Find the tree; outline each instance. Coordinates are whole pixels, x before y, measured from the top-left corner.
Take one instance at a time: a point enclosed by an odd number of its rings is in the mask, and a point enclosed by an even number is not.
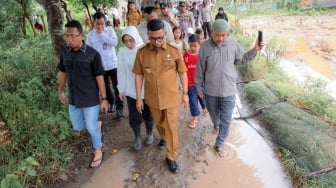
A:
[[[63,29],[64,21],[62,9],[62,4],[61,0],[35,0],[45,9],[47,16],[48,24],[48,28],[54,50],[57,57],[59,57],[61,49],[62,46],[65,45],[65,41],[63,37]]]

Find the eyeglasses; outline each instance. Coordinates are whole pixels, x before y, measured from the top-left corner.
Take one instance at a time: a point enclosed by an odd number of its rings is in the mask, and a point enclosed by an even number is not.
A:
[[[71,35],[67,34],[65,34],[62,36],[66,39],[72,39],[72,40],[80,36],[81,34],[80,32],[78,35],[70,34]]]
[[[162,37],[155,37],[157,38],[151,37],[148,39],[152,42],[157,42],[155,41],[160,42],[162,42],[164,38],[164,36],[160,36]]]

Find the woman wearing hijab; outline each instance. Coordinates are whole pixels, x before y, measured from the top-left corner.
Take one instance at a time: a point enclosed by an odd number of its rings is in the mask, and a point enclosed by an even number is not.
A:
[[[227,21],[228,23],[228,18],[225,12],[224,13],[224,8],[223,7],[219,7],[218,12],[218,13],[215,18],[215,20],[219,19],[223,19]]]
[[[129,26],[124,29],[122,33],[122,41],[125,46],[121,48],[118,53],[118,82],[119,96],[122,101],[128,100],[127,101],[129,112],[129,123],[134,133],[135,137],[134,145],[134,149],[137,150],[141,149],[142,145],[141,132],[141,124],[144,119],[145,123],[147,135],[145,141],[145,145],[149,145],[153,143],[153,119],[148,106],[145,103],[142,113],[138,113],[136,106],[135,74],[132,71],[138,47],[144,44],[135,26]],[[142,98],[145,96],[142,90]]]

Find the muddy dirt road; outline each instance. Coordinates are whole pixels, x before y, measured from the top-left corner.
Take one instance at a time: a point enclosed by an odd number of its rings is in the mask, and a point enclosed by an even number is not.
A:
[[[277,159],[273,152],[271,145],[264,140],[251,126],[240,120],[233,121],[229,138],[225,148],[228,152],[228,156],[224,159],[216,156],[213,147],[216,136],[212,132],[212,125],[209,116],[203,116],[195,130],[188,128],[189,109],[181,107],[180,124],[179,131],[180,135],[179,154],[178,163],[181,169],[179,174],[171,174],[164,161],[165,157],[165,151],[160,150],[156,147],[159,140],[157,132],[154,144],[136,152],[132,148],[133,134],[127,124],[126,118],[120,121],[107,118],[108,121],[103,128],[104,132],[105,150],[108,154],[104,161],[103,165],[97,169],[82,168],[78,177],[75,177],[66,187],[100,188],[139,187],[174,187],[172,188],[188,187],[193,188],[210,186],[211,187],[248,187],[252,188],[269,187],[275,187],[271,185],[281,188],[292,187]],[[84,164],[89,164],[89,158],[85,158]],[[135,173],[139,175],[137,178],[133,178]],[[234,116],[239,116],[237,110]],[[79,166],[83,164],[77,163]]]

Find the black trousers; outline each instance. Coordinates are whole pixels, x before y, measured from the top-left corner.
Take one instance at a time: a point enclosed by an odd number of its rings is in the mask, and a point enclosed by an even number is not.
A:
[[[117,68],[111,70],[105,71],[104,78],[106,90],[107,99],[110,105],[116,105],[116,110],[123,110],[123,101],[120,100],[119,96],[119,92],[117,87],[118,83],[117,78]]]
[[[204,32],[204,39],[207,39],[207,34],[209,39],[210,37],[211,39],[211,22],[203,22],[202,28]]]
[[[140,134],[140,126],[143,120],[145,121],[146,130],[147,134],[150,133],[152,133],[153,129],[153,118],[150,111],[149,107],[145,104],[144,103],[144,108],[141,114],[137,111],[136,104],[136,99],[130,98],[132,97],[127,96],[127,102],[129,114],[129,123],[135,134],[135,135]]]

